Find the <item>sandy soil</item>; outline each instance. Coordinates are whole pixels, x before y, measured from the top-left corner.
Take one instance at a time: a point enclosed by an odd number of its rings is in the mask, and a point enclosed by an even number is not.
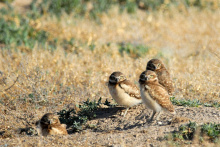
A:
[[[14,116],[12,110],[10,114],[5,114],[2,119],[15,119],[14,126],[10,126],[4,125],[5,129],[1,129],[1,134],[0,145],[3,146],[70,146],[155,146],[168,145],[168,141],[161,139],[162,138],[178,128],[181,124],[188,123],[190,119],[190,121],[194,121],[200,124],[210,122],[220,123],[220,110],[214,108],[200,107],[196,108],[182,107],[176,107],[177,115],[173,117],[172,115],[165,113],[162,114],[159,122],[148,123],[147,120],[151,114],[151,110],[146,109],[144,105],[140,105],[130,109],[127,114],[125,118],[121,116],[125,109],[121,107],[109,108],[103,105],[100,109],[96,111],[97,116],[95,119],[88,121],[87,125],[91,127],[84,130],[80,132],[75,133],[64,136],[51,136],[47,137],[35,136],[37,135],[31,136],[26,133],[20,130],[30,127],[38,118],[33,118],[29,120],[25,120],[31,125],[22,128],[21,126],[24,126],[24,122],[17,116],[15,114]],[[142,113],[143,109],[145,111]],[[9,131],[4,131],[7,129]],[[146,119],[144,118],[146,115]]]
[[[121,113],[125,111],[122,107],[108,108],[106,106],[102,106],[99,110],[96,111],[97,116],[95,119],[88,121],[87,125],[92,127],[76,133],[63,136],[51,136],[45,137],[29,134],[34,134],[35,130],[30,130],[30,128],[34,127],[34,123],[38,120],[47,109],[43,106],[38,109],[33,109],[39,112],[31,112],[32,108],[37,107],[33,104],[21,104],[13,103],[9,101],[4,107],[0,102],[0,147],[17,146],[93,146],[112,146],[116,147],[123,146],[170,146],[169,142],[161,138],[175,130],[182,124],[187,123],[190,121],[194,121],[200,124],[208,122],[216,123],[220,123],[220,109],[207,107],[200,107],[196,108],[188,107],[179,107],[175,106],[177,115],[173,117],[167,113],[162,114],[160,122],[147,123],[142,114],[143,109],[146,116],[147,120],[153,111],[146,109],[144,105],[140,105],[130,109],[124,119],[121,114]],[[175,23],[174,26],[181,27],[177,31],[177,43],[180,39],[181,44],[177,46],[183,46],[183,53],[185,48],[190,48],[189,51],[194,48],[202,46],[201,40],[205,40],[202,35],[197,34],[203,34],[203,29],[198,30],[193,33],[202,38],[197,38],[191,33],[191,29],[187,30],[186,33],[181,32],[182,27],[177,24],[181,23]],[[29,0],[16,0],[11,4],[14,6],[20,11],[26,11],[31,1]],[[157,23],[155,30],[162,30],[160,36],[164,34],[171,34],[169,33],[170,23],[165,23],[159,27],[158,27],[160,23]],[[51,103],[50,111],[55,112],[63,108],[60,103]],[[191,79],[193,71],[190,65],[190,72],[181,78],[185,79]],[[209,29],[210,28],[205,29],[212,32],[206,34],[211,34],[209,38],[215,38],[216,34],[215,29]],[[201,64],[201,59],[198,60],[199,66],[194,65],[197,68],[201,69],[207,63]],[[193,19],[198,20],[197,19],[189,17],[193,21],[188,24],[193,26],[188,28],[200,25],[200,20],[194,26]],[[214,26],[209,23],[205,23],[201,26]],[[219,17],[213,18],[213,24],[217,24],[218,21],[214,21]],[[199,44],[197,47],[189,46],[189,44]],[[189,38],[190,39],[178,38],[181,35]],[[183,22],[188,21],[183,17],[181,17]],[[1,3],[0,3],[0,8],[6,5]],[[217,62],[210,62],[212,66]],[[185,40],[189,40],[188,44],[183,41]],[[173,41],[170,35],[167,37]],[[181,61],[176,63],[184,62],[185,58]],[[216,75],[219,73],[216,67]],[[201,83],[202,86],[206,82],[204,79],[204,83]],[[202,77],[199,73],[197,77]],[[162,45],[167,43],[161,42]],[[209,78],[204,76],[206,80]],[[168,28],[167,31],[163,28]],[[208,14],[204,17],[210,16]],[[216,41],[216,47],[218,42]],[[198,97],[202,97],[200,94]],[[192,95],[191,98],[195,98]],[[49,103],[44,105],[50,105]],[[193,56],[190,61],[194,58]],[[211,30],[213,30],[214,34]],[[129,34],[125,36],[129,36]],[[182,67],[178,64],[182,69]]]

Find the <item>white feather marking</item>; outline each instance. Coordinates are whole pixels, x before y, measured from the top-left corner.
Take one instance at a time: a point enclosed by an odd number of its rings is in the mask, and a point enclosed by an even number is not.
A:
[[[143,101],[144,104],[150,109],[151,109],[156,112],[160,112],[162,109],[162,107],[152,98],[151,97],[145,88],[148,88],[146,89],[150,88],[150,87],[146,85],[144,86],[142,85],[140,86],[141,90],[141,97]]]
[[[127,107],[131,107],[136,105],[142,102],[142,99],[138,99],[134,97],[132,97],[128,94],[122,89],[117,85],[115,86],[109,86],[109,91],[112,97],[119,105],[123,105]]]
[[[52,127],[52,132],[53,130],[54,134],[62,134],[62,130],[61,132],[59,129]]]

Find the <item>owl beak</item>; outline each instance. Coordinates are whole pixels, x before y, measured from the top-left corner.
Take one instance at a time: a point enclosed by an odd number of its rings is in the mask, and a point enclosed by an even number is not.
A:
[[[145,80],[148,81],[149,79],[149,77],[145,77]]]
[[[52,124],[52,120],[50,120],[49,122],[50,126]]]
[[[150,80],[149,79],[148,75],[147,77],[146,75],[144,79],[146,80],[144,81],[146,81]]]

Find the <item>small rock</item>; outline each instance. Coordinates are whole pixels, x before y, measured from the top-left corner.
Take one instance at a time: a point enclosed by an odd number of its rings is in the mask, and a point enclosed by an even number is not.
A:
[[[158,122],[158,125],[162,125],[163,123],[162,122]]]

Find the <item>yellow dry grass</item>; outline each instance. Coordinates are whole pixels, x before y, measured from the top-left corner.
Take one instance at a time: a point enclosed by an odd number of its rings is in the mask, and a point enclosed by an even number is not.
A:
[[[135,14],[130,15],[126,13],[119,14],[116,7],[107,14],[102,14],[100,17],[102,24],[97,24],[92,20],[85,18],[76,18],[63,14],[60,21],[54,17],[45,16],[35,22],[31,22],[36,28],[45,30],[51,33],[51,38],[55,37],[69,39],[73,37],[76,40],[74,46],[65,51],[60,45],[55,51],[51,51],[35,46],[32,52],[5,50],[0,50],[0,69],[7,78],[6,84],[0,85],[0,89],[5,89],[9,85],[19,76],[18,80],[14,86],[8,90],[0,93],[0,100],[1,104],[9,107],[18,113],[31,112],[35,114],[40,118],[45,112],[58,111],[65,108],[70,104],[80,103],[88,98],[92,100],[102,97],[111,99],[107,88],[106,83],[110,74],[115,71],[121,71],[131,80],[138,84],[138,79],[141,72],[145,70],[147,61],[153,58],[159,58],[165,63],[171,74],[175,88],[175,95],[177,99],[181,98],[190,99],[198,99],[204,102],[215,101],[219,101],[220,95],[219,91],[220,83],[220,52],[219,48],[220,44],[219,34],[220,30],[220,10],[213,11],[205,10],[201,11],[191,8],[179,12],[175,8],[168,11],[148,12],[139,11]],[[139,44],[143,44],[150,47],[149,51],[145,56],[135,59],[126,54],[122,57],[119,52],[117,43],[121,42]],[[95,43],[96,48],[92,52],[88,46]]]

